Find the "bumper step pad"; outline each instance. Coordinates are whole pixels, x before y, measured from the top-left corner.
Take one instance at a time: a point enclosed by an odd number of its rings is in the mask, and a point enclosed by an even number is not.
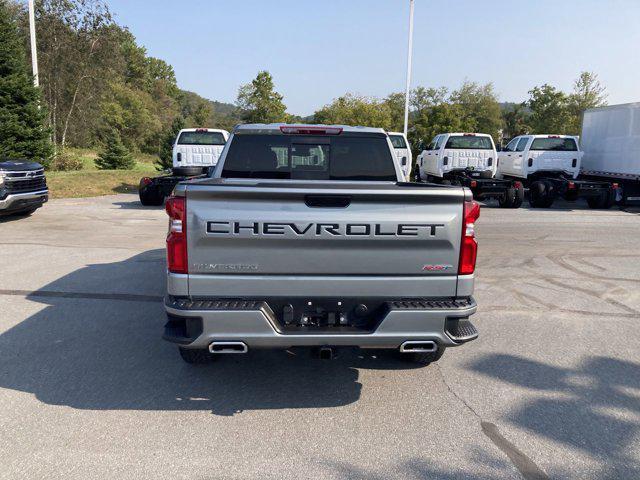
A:
[[[478,332],[474,325],[467,319],[448,319],[446,324],[445,331],[452,340],[458,343],[464,343],[476,339],[478,336]]]

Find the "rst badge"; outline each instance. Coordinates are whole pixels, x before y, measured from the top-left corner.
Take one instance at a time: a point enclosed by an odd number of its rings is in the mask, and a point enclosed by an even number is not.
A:
[[[422,270],[431,272],[448,271],[454,269],[453,265],[447,264],[438,264],[434,265],[428,264],[423,266]]]

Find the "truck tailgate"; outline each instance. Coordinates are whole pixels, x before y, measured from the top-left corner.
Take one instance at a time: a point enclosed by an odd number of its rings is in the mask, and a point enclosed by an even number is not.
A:
[[[190,276],[248,275],[351,276],[417,277],[456,276],[459,254],[464,193],[460,188],[360,184],[325,182],[309,184],[255,182],[248,184],[218,180],[190,183],[187,188],[187,230]],[[455,294],[455,282],[451,294]]]

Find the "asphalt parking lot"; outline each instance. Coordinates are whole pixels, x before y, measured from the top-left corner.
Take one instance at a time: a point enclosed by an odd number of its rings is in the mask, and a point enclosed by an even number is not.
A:
[[[480,308],[473,320],[482,335],[476,342],[447,352],[439,364],[412,369],[390,357],[346,353],[331,362],[283,352],[253,352],[246,356],[228,356],[211,365],[196,367],[182,363],[175,347],[161,340],[163,318],[165,213],[161,208],[142,208],[133,195],[87,199],[53,200],[31,217],[0,222],[0,478],[328,478],[543,479],[547,478],[628,479],[640,478],[640,215],[637,211],[592,211],[581,205],[548,210],[484,208],[478,227],[480,249],[476,295]]]

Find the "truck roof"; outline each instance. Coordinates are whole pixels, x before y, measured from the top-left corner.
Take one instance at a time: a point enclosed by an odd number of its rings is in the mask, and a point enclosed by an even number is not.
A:
[[[234,132],[250,132],[248,131],[259,133],[281,133],[281,127],[319,128],[340,128],[343,132],[358,133],[381,133],[386,135],[387,133],[384,129],[379,128],[359,126],[337,125],[315,124],[298,124],[276,123],[269,124],[242,124],[238,125],[234,128]]]
[[[492,135],[483,133],[467,132],[448,132],[444,134],[460,136],[468,135],[475,136],[492,137],[490,136]]]
[[[526,136],[536,138],[575,138],[578,136],[573,135],[553,134],[524,134],[519,136]]]
[[[200,127],[196,128],[187,128],[181,129],[179,133],[186,132],[206,131],[209,132],[228,133],[227,131],[223,129],[219,129],[204,127]]]

